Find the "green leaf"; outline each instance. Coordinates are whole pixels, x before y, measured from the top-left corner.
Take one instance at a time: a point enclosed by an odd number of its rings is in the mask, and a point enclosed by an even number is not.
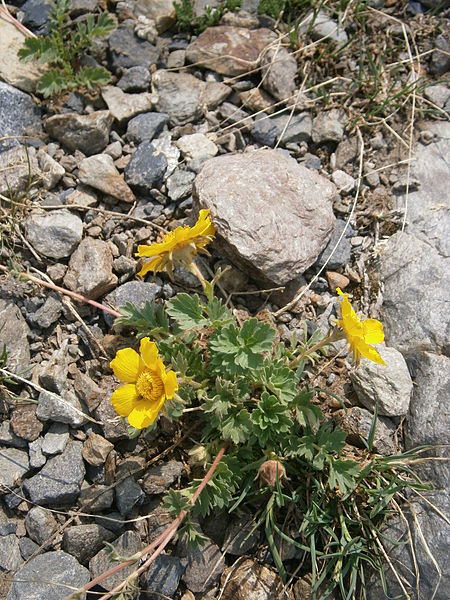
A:
[[[296,419],[301,426],[305,427],[309,427],[313,429],[317,429],[323,417],[321,409],[310,402],[314,394],[314,392],[306,388],[296,396],[293,402],[295,409],[295,413]]]
[[[255,381],[263,385],[266,389],[274,394],[282,401],[288,403],[293,400],[297,393],[297,384],[294,372],[290,369],[281,361],[273,361],[267,360],[259,371],[255,375]]]
[[[89,90],[93,90],[97,86],[102,86],[106,85],[110,81],[111,77],[110,73],[106,69],[102,67],[90,67],[86,66],[81,68],[76,75],[75,80],[78,86],[87,88]]]
[[[331,489],[339,489],[344,496],[349,492],[353,491],[357,484],[360,473],[360,468],[356,461],[336,459],[332,457],[329,457],[329,484]]]
[[[233,321],[233,316],[231,312],[228,308],[224,306],[222,301],[214,296],[206,306],[205,311],[211,325],[213,327],[217,329],[220,327]]]
[[[271,351],[274,332],[269,326],[255,319],[250,319],[244,323],[240,331],[235,324],[230,323],[214,334],[210,339],[211,362],[216,369],[221,373],[225,369],[232,375],[239,373],[244,374],[249,369],[256,369],[262,365],[264,359],[263,352]]]
[[[203,308],[198,295],[196,294],[192,296],[185,293],[178,294],[167,303],[167,312],[177,323],[177,324],[182,331],[188,330],[194,328],[202,328],[208,326],[208,321],[202,316]]]
[[[251,419],[254,426],[254,433],[261,447],[264,448],[270,440],[272,446],[278,445],[283,436],[283,434],[289,432],[292,426],[292,422],[289,416],[289,412],[285,404],[281,403],[277,397],[266,392],[263,392],[256,408],[251,412]]]
[[[53,95],[57,95],[71,87],[71,82],[60,69],[49,69],[40,79],[36,88],[37,92],[42,93],[46,98]]]
[[[223,440],[231,440],[235,445],[246,442],[249,439],[252,427],[251,426],[250,415],[246,409],[243,409],[238,412],[233,412],[225,419],[221,428]]]
[[[146,301],[142,308],[138,308],[133,303],[128,302],[123,306],[118,309],[122,316],[115,320],[115,324],[119,324],[128,326],[137,330],[139,338],[149,336],[158,340],[163,335],[169,333],[169,322],[164,310],[163,306],[154,302]]]

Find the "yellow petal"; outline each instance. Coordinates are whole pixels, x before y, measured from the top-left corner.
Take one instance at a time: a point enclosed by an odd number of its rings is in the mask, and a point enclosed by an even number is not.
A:
[[[169,371],[163,379],[166,398],[171,399],[174,395],[178,388],[177,378],[174,371]]]
[[[362,340],[359,340],[356,346],[358,351],[361,355],[367,359],[379,364],[383,365],[387,365],[386,364],[378,352],[371,346],[370,346]]]
[[[121,416],[128,416],[133,409],[138,398],[135,385],[131,384],[127,384],[122,386],[115,390],[111,396],[111,402],[116,412]]]
[[[375,344],[380,343],[384,341],[383,324],[379,321],[375,319],[368,318],[361,324],[363,325],[364,337],[365,342],[369,344]]]
[[[150,407],[148,403],[141,403],[133,409],[131,413],[128,416],[128,421],[134,428],[141,429],[147,427],[153,423],[157,417],[164,403],[164,397],[160,402],[152,404]]]
[[[118,351],[115,358],[110,362],[110,366],[116,376],[120,381],[128,383],[135,383],[142,369],[142,362],[137,352],[130,348],[126,348]]]
[[[161,258],[162,257],[158,256],[145,263],[142,268],[139,272],[138,274],[140,277],[144,277],[149,271],[158,272],[162,270],[161,263]]]
[[[155,343],[151,341],[147,336],[141,340],[140,345],[140,353],[145,364],[149,369],[154,369],[158,358],[158,349]]]

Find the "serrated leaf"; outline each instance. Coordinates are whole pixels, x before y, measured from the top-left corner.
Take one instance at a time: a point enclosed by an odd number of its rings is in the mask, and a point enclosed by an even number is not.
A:
[[[207,316],[210,322],[211,326],[217,329],[220,326],[224,325],[233,321],[233,317],[231,312],[228,308],[224,306],[221,300],[215,297],[214,297],[207,303],[205,311]]]
[[[85,87],[89,90],[93,90],[97,86],[101,86],[105,85],[110,81],[111,77],[110,73],[106,69],[102,67],[82,67],[76,75],[76,81],[80,87]]]
[[[60,69],[50,69],[41,77],[37,85],[36,90],[47,98],[48,97],[59,94],[67,89],[71,87],[71,83]]]
[[[255,381],[263,385],[269,391],[277,396],[282,401],[287,403],[291,402],[297,393],[297,383],[295,377],[295,373],[290,369],[281,361],[274,362],[270,361],[266,361],[263,366],[255,375]]]
[[[262,449],[270,441],[272,446],[278,445],[284,434],[290,431],[292,426],[292,422],[289,416],[289,409],[273,395],[267,392],[263,392],[257,406],[251,413],[251,418],[254,428],[254,433]]]
[[[356,486],[360,472],[360,466],[354,461],[348,460],[335,459],[331,457],[329,459],[329,484],[331,489],[339,489],[343,495],[344,495],[352,491]]]
[[[118,309],[122,316],[116,319],[114,323],[125,325],[137,329],[139,337],[150,336],[157,339],[161,337],[161,334],[165,334],[169,333],[169,323],[163,307],[155,302],[146,301],[142,308],[138,308],[133,303],[128,302],[123,306]]]
[[[248,440],[252,428],[251,426],[250,415],[246,409],[243,409],[238,412],[235,412],[229,415],[224,421],[221,427],[223,440],[230,440],[237,445]]]
[[[177,324],[182,331],[188,330],[194,328],[202,328],[208,326],[208,321],[202,316],[203,308],[199,296],[196,294],[192,296],[185,293],[178,294],[167,303],[167,312],[177,323]]]
[[[317,429],[323,417],[322,412],[318,406],[313,405],[310,401],[314,394],[312,390],[305,389],[295,397],[293,403],[296,419],[301,426],[306,427],[308,426],[313,429]]]

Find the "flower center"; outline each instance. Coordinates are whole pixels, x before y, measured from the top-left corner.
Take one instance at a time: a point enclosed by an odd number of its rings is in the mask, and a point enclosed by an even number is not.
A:
[[[159,401],[164,394],[164,386],[162,381],[157,374],[146,369],[139,377],[136,383],[136,390],[141,397],[148,401]]]

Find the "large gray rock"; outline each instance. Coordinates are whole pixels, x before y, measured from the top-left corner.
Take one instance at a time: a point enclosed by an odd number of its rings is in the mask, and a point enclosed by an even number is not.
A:
[[[127,531],[116,540],[112,544],[117,552],[123,556],[131,556],[140,551],[142,547],[140,536],[137,532],[131,531]],[[99,575],[111,567],[108,550],[103,549],[90,560],[89,568],[93,578]],[[135,565],[131,565],[112,575],[102,581],[102,587],[107,590],[111,590],[133,572]]]
[[[78,175],[81,182],[125,202],[132,203],[135,199],[134,194],[116,169],[112,157],[106,154],[98,154],[89,157],[81,161]]]
[[[63,209],[44,213],[44,212],[33,211],[28,218],[25,223],[27,239],[38,252],[49,258],[60,259],[70,256],[80,242],[83,234],[83,221],[76,215],[67,210]]]
[[[14,304],[0,299],[0,346],[2,350],[5,345],[7,353],[6,368],[14,372],[22,371],[30,363],[30,347],[27,339],[30,332],[30,329],[23,316],[19,308]]]
[[[378,414],[382,416],[402,416],[408,412],[413,384],[406,362],[403,356],[397,349],[381,346],[377,348],[386,365],[382,365],[363,359],[357,368],[349,374],[359,400],[361,404],[373,412],[378,406]]]
[[[26,92],[34,92],[38,80],[44,71],[37,63],[25,63],[19,60],[17,53],[23,46],[25,37],[13,23],[3,16],[0,16],[0,79],[8,84]],[[2,103],[0,99],[0,112]],[[4,130],[0,125],[0,131]],[[2,83],[0,85],[7,85]]]
[[[45,466],[35,475],[24,482],[23,489],[32,502],[44,505],[49,505],[58,506],[72,503],[77,500],[85,473],[85,469],[82,457],[82,443],[78,441],[72,441],[67,446],[65,450],[62,454],[48,460]]]
[[[27,94],[18,90],[4,82],[0,81],[0,125],[1,137],[5,136],[20,136],[29,135],[33,138],[37,137],[42,133],[41,117],[41,111],[33,101],[31,97]],[[0,153],[14,146],[19,144],[19,141],[13,137],[12,139],[0,140]],[[0,52],[0,63],[5,56]],[[2,40],[2,29],[0,29],[0,40]],[[20,139],[20,143],[24,141]]]
[[[190,74],[184,72],[178,73],[161,70],[155,72],[152,77],[152,89],[154,106],[158,112],[169,114],[171,125],[177,125],[184,124],[195,120],[200,117],[202,113],[208,110],[213,110],[231,93],[231,88],[221,83],[215,82],[204,82]]]
[[[277,36],[274,32],[264,28],[251,30],[245,28],[219,25],[213,28],[208,28],[193,41],[186,49],[186,58],[189,62],[198,64],[221,74],[229,76],[242,75],[258,65],[264,49],[275,41]]]
[[[395,515],[386,523],[383,541],[388,554],[402,579],[409,599],[414,600],[424,599],[447,600],[450,596],[450,572],[448,558],[448,549],[450,545],[450,524],[424,500],[414,496],[403,510],[410,529],[409,535],[406,529],[403,516]],[[425,494],[427,500],[443,514],[449,515],[450,505],[447,489]],[[405,594],[400,587],[396,578],[387,565],[385,571],[388,597],[406,598]],[[378,575],[369,581],[366,587],[367,600],[378,600],[385,596]],[[414,557],[407,536],[413,541]],[[416,564],[419,572],[419,580],[415,580]],[[441,577],[437,570],[436,563],[442,573]],[[419,589],[418,597],[416,585]]]
[[[71,151],[79,150],[86,155],[101,153],[109,142],[109,135],[113,121],[113,117],[109,111],[99,111],[86,115],[81,115],[74,113],[57,114],[48,118],[45,124],[46,129],[50,135],[58,140]]]
[[[129,302],[133,303],[138,309],[143,308],[146,302],[152,302],[162,294],[162,285],[159,279],[159,282],[129,281],[118,287],[104,298],[105,303],[117,309]],[[112,327],[114,317],[106,312],[103,317],[108,325]]]
[[[37,556],[16,572],[5,600],[61,600],[67,596],[71,589],[76,589],[86,584],[90,579],[89,571],[78,563],[75,558],[62,551],[54,551]]]
[[[405,443],[407,450],[423,445],[431,445],[437,448],[430,450],[429,455],[441,457],[446,456],[448,460],[427,461],[418,466],[420,473],[424,480],[431,481],[435,487],[446,489],[450,478],[450,472],[448,458],[448,448],[450,444],[450,419],[448,409],[448,400],[450,396],[450,359],[442,355],[425,352],[420,354],[414,362],[415,368],[415,386],[405,430]]]
[[[110,248],[107,243],[101,240],[88,237],[83,240],[70,259],[68,271],[64,279],[64,285],[71,289],[87,296],[92,299],[97,298],[114,288],[118,281],[117,277],[112,272],[113,257]]]
[[[249,269],[260,278],[282,285],[302,274],[316,259],[327,243],[334,228],[335,220],[332,209],[332,200],[336,188],[332,183],[316,173],[300,165],[293,159],[280,152],[262,149],[237,155],[225,155],[207,160],[194,183],[193,190],[194,207],[196,211],[203,208],[209,209],[218,233],[217,240],[219,247],[227,257],[245,271]]]
[[[442,351],[446,353],[450,352],[450,325],[448,318],[450,303],[447,291],[450,287],[450,272],[449,259],[444,257],[429,242],[425,242],[409,232],[398,232],[388,240],[380,255],[380,273],[384,283],[383,306],[383,322],[385,326],[386,342],[394,345],[405,355],[412,354],[422,350]]]

